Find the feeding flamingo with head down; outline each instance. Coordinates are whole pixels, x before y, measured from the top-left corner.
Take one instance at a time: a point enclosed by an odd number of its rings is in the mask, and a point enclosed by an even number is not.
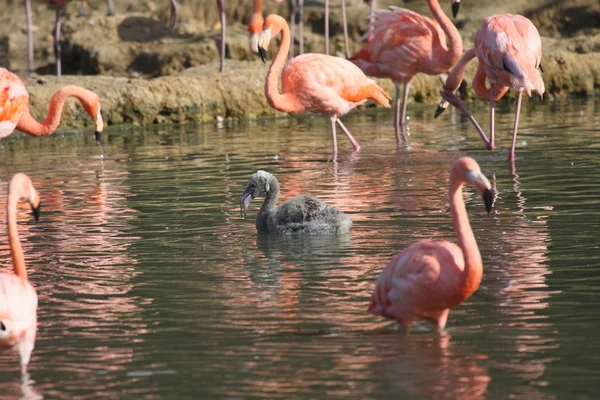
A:
[[[281,45],[269,69],[265,84],[265,94],[269,105],[279,111],[291,113],[310,112],[326,115],[330,117],[333,146],[333,160],[337,158],[336,122],[354,146],[355,151],[359,150],[360,146],[339,118],[358,106],[372,100],[385,107],[389,107],[390,96],[372,80],[366,77],[362,71],[348,60],[326,55],[309,53],[298,56],[285,63],[290,46],[290,32],[286,22],[281,16],[271,15],[266,18],[263,31],[259,40],[259,51],[264,62],[266,62],[266,53],[271,39],[281,33],[282,37]],[[282,94],[278,89],[278,81],[282,68]]]
[[[28,281],[24,257],[18,233],[16,211],[18,202],[23,198],[30,203],[34,217],[38,221],[40,209],[40,199],[29,177],[21,172],[13,176],[8,186],[7,209],[7,224],[11,256],[13,263],[14,273],[0,273],[0,348],[14,348],[19,352],[20,358],[21,372],[26,373],[28,363],[35,344],[37,325],[37,307],[38,301],[36,291]]]
[[[537,29],[529,19],[519,15],[501,14],[486,18],[476,34],[475,47],[467,51],[450,73],[446,81],[445,88],[441,93],[443,98],[436,112],[436,117],[440,115],[450,103],[459,108],[472,122],[489,151],[494,149],[495,130],[494,126],[495,112],[495,102],[502,98],[511,87],[518,90],[518,95],[511,147],[508,158],[514,161],[515,154],[516,138],[522,101],[522,96],[524,89],[531,97],[531,91],[536,90],[541,98],[546,90],[541,75],[541,40]],[[489,140],[478,123],[464,105],[453,93],[461,84],[467,63],[476,56],[478,60],[478,68],[473,80],[473,87],[477,98],[490,102],[490,136]],[[485,79],[489,79],[490,87],[486,88]]]
[[[393,7],[389,10],[375,10],[374,19],[367,33],[368,41],[362,49],[350,59],[367,75],[391,79],[396,87],[394,127],[397,131],[406,122],[406,110],[411,81],[417,73],[435,75],[447,72],[459,59],[462,53],[462,39],[457,29],[440,7],[438,0],[428,0],[428,4],[435,20],[406,9]],[[456,16],[459,10],[460,0],[452,0],[453,15]],[[400,104],[400,84],[404,84],[404,93]]]
[[[29,110],[29,95],[22,81],[14,74],[4,68],[0,68],[0,139],[7,137],[13,132],[15,128],[33,136],[46,136],[52,134],[59,125],[63,106],[66,100],[72,96],[78,99],[86,111],[94,120],[96,141],[99,141],[100,135],[103,129],[103,120],[101,114],[101,99],[93,92],[77,86],[67,86],[60,89],[53,95],[50,101],[47,117],[41,123],[34,119]]]
[[[464,184],[472,184],[482,195],[487,211],[491,210],[494,197],[489,180],[484,176],[475,160],[469,157],[461,157],[453,163],[450,174],[450,208],[459,245],[446,241],[420,240],[395,255],[378,277],[370,305],[368,309],[370,313],[394,319],[406,329],[415,321],[427,320],[440,329],[444,328],[450,309],[456,307],[473,294],[479,286],[483,272],[482,259],[465,208],[462,189]]]

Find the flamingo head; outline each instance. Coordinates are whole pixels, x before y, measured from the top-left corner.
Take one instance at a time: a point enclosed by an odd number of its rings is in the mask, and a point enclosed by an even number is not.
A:
[[[454,19],[455,18],[457,17],[459,11],[460,5],[460,0],[451,0],[451,6]]]
[[[94,132],[96,141],[99,142],[100,136],[103,130],[104,126],[103,120],[101,112],[101,99],[96,93],[86,90],[86,96],[82,100],[82,104],[84,108],[88,114],[94,121],[95,128]]]
[[[30,193],[28,197],[28,201],[31,207],[33,217],[34,217],[36,221],[39,221],[40,216],[41,202],[40,196],[33,186],[31,183]]]
[[[266,62],[266,53],[268,49],[271,39],[279,34],[282,30],[284,26],[287,26],[287,22],[280,16],[275,14],[270,14],[265,20],[263,26],[263,30],[260,36],[258,43],[258,51],[260,55],[263,62]]]
[[[272,178],[273,180],[273,175],[263,170],[259,170],[251,176],[247,185],[241,197],[240,202],[240,212],[242,219],[246,217],[246,212],[252,200],[257,197],[265,194],[269,192],[270,188],[270,182]]]
[[[478,164],[472,157],[461,157],[454,162],[451,174],[451,179],[458,179],[459,182],[463,183],[467,183],[475,187],[482,196],[487,212],[490,212],[494,202],[494,193],[491,184],[484,174],[482,173]]]

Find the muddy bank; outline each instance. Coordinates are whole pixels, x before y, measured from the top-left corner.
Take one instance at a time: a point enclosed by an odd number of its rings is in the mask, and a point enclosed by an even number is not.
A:
[[[178,74],[151,79],[104,76],[69,76],[58,78],[51,75],[25,81],[30,91],[32,112],[38,118],[44,118],[47,109],[48,99],[60,87],[67,84],[76,84],[95,91],[101,96],[103,115],[108,125],[123,124],[145,125],[159,123],[203,122],[215,121],[218,117],[240,119],[250,119],[268,116],[283,115],[269,107],[264,96],[264,80],[268,67],[260,62],[231,60],[224,74],[217,73],[218,63],[212,63],[186,70]],[[548,94],[543,101],[552,101],[554,97],[574,93],[585,95],[600,90],[600,54],[584,55],[561,51],[555,51],[544,59],[544,78]],[[411,88],[410,101],[437,103],[442,83],[439,77],[418,75]],[[60,128],[90,126],[92,122],[75,100],[70,100],[65,107]],[[389,80],[377,80],[392,96],[395,90]],[[473,75],[475,68],[474,62],[467,71],[468,77]],[[510,91],[508,97],[514,97],[515,91]],[[467,91],[467,96],[472,98],[471,91]]]

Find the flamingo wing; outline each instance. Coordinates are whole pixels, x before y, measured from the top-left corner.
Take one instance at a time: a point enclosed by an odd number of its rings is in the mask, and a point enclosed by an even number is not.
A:
[[[390,10],[377,10],[375,14],[376,18],[373,31],[367,33],[371,39],[352,59],[369,76],[388,77],[395,81],[403,81],[410,78],[419,72],[432,73],[439,73],[444,71],[429,70],[428,61],[433,60],[434,56],[433,52],[434,42],[438,42],[445,47],[446,40],[445,34],[436,21],[407,9],[390,7]]]
[[[534,25],[526,18],[519,15],[503,14],[488,17],[484,21],[481,28],[476,32],[475,45],[478,58],[483,62],[489,79],[493,82],[497,81],[514,88],[524,88],[529,95],[532,90],[536,90],[541,96],[545,90],[544,84],[538,69],[541,61],[541,40],[538,32]]]
[[[368,100],[372,100],[384,106],[389,107],[390,96],[372,80],[366,77],[364,73],[355,65],[346,59],[320,54],[309,53],[294,58],[285,65],[282,74],[282,92],[292,94],[305,111],[309,111],[331,115],[340,116]]]

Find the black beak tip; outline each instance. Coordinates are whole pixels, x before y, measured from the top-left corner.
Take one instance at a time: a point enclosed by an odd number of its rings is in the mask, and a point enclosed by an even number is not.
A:
[[[94,133],[96,142],[99,144],[100,144],[100,140],[101,132],[99,131],[95,131]]]
[[[40,215],[41,203],[36,207],[33,207],[32,205],[32,214],[36,221],[37,222],[39,222]]]
[[[456,18],[458,14],[460,6],[460,3],[454,3],[453,2],[452,7],[453,18]]]
[[[440,106],[438,106],[435,113],[434,118],[438,118],[445,110],[446,109]]]
[[[260,46],[259,45],[258,51],[262,61],[264,62],[262,63],[266,63],[267,59],[266,57],[266,53],[265,49]]]
[[[492,190],[490,189],[486,189],[483,193],[483,198],[486,209],[487,212],[490,213],[494,202],[494,195]]]

